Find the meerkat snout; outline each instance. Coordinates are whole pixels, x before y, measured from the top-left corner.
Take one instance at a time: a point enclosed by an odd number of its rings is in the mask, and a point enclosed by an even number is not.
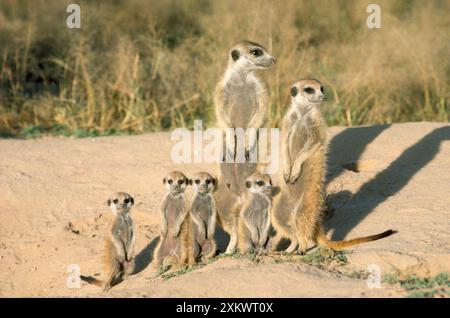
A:
[[[119,192],[114,194],[107,200],[107,204],[111,209],[113,213],[124,213],[128,212],[134,203],[134,199],[127,193],[123,192]]]
[[[237,68],[242,69],[250,70],[259,69],[263,69],[267,68],[276,63],[276,59],[270,54],[267,51],[263,46],[257,43],[249,41],[242,41],[231,48],[230,52],[230,63],[234,63]]]
[[[193,177],[193,184],[196,191],[200,193],[209,193],[215,191],[217,184],[217,180],[208,173],[204,172],[200,172]]]
[[[311,105],[318,104],[324,101],[325,97],[324,95],[324,91],[322,83],[318,80],[310,78],[312,79],[304,79],[297,82],[292,85],[291,90],[291,95],[294,103],[301,106],[306,106]]]

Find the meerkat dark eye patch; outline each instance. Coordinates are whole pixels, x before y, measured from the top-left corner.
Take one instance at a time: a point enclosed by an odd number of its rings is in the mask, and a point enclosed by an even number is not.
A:
[[[131,201],[129,199],[125,199],[124,202],[126,204],[127,204]]]
[[[263,51],[259,49],[253,49],[249,51],[251,52],[250,53],[256,57],[258,57],[262,55],[263,55]]]
[[[196,184],[200,184],[200,180],[198,179],[196,179],[195,182]]]
[[[118,204],[119,202],[119,200],[118,199],[114,199],[113,202],[114,204]]]
[[[234,61],[238,60],[240,56],[240,54],[238,50],[232,50],[231,55],[231,56],[233,60]]]
[[[168,182],[168,184],[172,184],[173,182],[174,181],[170,179],[166,182]]]
[[[205,183],[208,185],[212,182],[211,181],[210,179],[206,179]]]
[[[246,187],[249,188],[250,188],[252,183],[250,182],[252,181],[246,181],[245,184]]]
[[[314,89],[310,87],[306,87],[305,89],[304,87],[304,92],[306,92],[308,94],[312,94],[316,91]]]
[[[178,180],[178,184],[180,185],[184,183],[184,180]]]
[[[264,182],[260,180],[255,183],[259,186],[263,186],[264,184]]]
[[[291,89],[291,93],[292,97],[295,97],[298,93],[298,89],[296,87],[292,87]]]

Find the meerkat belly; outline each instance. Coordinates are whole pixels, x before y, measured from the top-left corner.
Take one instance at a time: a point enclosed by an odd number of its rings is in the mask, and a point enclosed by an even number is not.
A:
[[[166,216],[167,220],[167,234],[165,238],[162,243],[167,249],[172,249],[176,248],[179,239],[173,237],[173,233],[175,224],[178,217],[183,211],[185,207],[185,203],[182,197],[178,198],[180,199],[175,199],[170,202],[167,207],[167,212]]]
[[[115,221],[113,227],[115,229],[117,237],[118,237],[121,242],[122,242],[126,247],[129,240],[129,233],[127,224],[125,218],[122,216],[118,216]]]
[[[301,213],[305,210],[305,204],[309,204],[311,200],[315,202],[322,202],[324,194],[324,184],[325,158],[324,149],[322,146],[317,152],[304,162],[302,169],[302,173],[297,183],[284,185],[284,189],[275,200],[274,205],[274,216],[279,217],[286,214],[286,210],[294,214]]]
[[[301,153],[301,151],[307,139],[308,132],[307,128],[304,124],[303,122],[299,121],[300,122],[296,123],[292,132],[289,137],[289,151],[292,163]]]
[[[247,83],[237,86],[230,87],[228,98],[229,98],[228,107],[227,111],[230,119],[232,120],[232,123],[235,128],[241,128],[246,129],[258,108],[258,103],[256,95],[256,86],[252,83]]]
[[[255,198],[253,203],[254,209],[252,212],[251,219],[253,220],[253,224],[257,227],[259,234],[265,225],[268,217],[268,208],[269,208],[267,200],[264,198],[260,198],[259,196]]]
[[[257,228],[260,235],[265,226],[267,218],[268,217],[267,210],[260,210],[261,213],[256,216],[255,219],[255,225]]]
[[[209,219],[211,215],[211,200],[208,198],[201,199],[197,201],[198,203],[196,211],[195,211],[202,220],[206,223]]]

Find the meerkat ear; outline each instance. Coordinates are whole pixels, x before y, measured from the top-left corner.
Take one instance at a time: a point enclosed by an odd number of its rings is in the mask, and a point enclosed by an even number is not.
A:
[[[134,205],[134,198],[130,196],[130,200],[132,205]]]
[[[232,50],[231,55],[231,56],[233,60],[234,61],[238,60],[240,56],[240,54],[238,50]]]
[[[214,176],[212,179],[212,183],[215,187],[217,184],[217,180]]]
[[[276,186],[272,188],[271,196],[273,197],[277,195],[281,192],[281,188],[278,186]]]
[[[109,199],[104,203],[108,206],[112,205],[111,204],[111,199]]]
[[[246,181],[245,184],[246,188],[250,188],[252,183],[250,182],[252,181]]]
[[[291,96],[294,97],[298,94],[298,90],[297,87],[292,87],[290,91],[291,92]]]
[[[193,184],[193,180],[192,179],[188,179],[187,182],[188,185],[192,185]]]
[[[163,178],[163,184],[167,183],[166,182],[166,178]]]

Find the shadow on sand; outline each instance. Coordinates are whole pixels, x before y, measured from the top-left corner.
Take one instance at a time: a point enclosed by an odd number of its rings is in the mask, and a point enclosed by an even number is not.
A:
[[[394,195],[400,191],[411,179],[415,174],[429,163],[436,155],[442,142],[446,140],[450,140],[450,126],[440,128],[436,129],[425,136],[415,144],[406,150],[386,168],[378,173],[374,178],[364,184],[357,193],[354,194],[351,199],[346,205],[347,209],[342,211],[327,222],[327,229],[334,229],[332,240],[338,240],[342,239],[369,214],[378,206],[389,197]],[[388,126],[378,126],[380,127],[355,128],[346,130],[331,140],[330,151],[330,160],[334,168],[328,179],[328,183],[342,172],[336,165],[346,163],[336,158],[342,158],[339,154],[346,153],[353,160],[357,160],[365,148],[366,144]],[[347,212],[355,210],[354,206],[358,206],[357,212]],[[362,132],[364,129],[368,129],[369,133]]]

